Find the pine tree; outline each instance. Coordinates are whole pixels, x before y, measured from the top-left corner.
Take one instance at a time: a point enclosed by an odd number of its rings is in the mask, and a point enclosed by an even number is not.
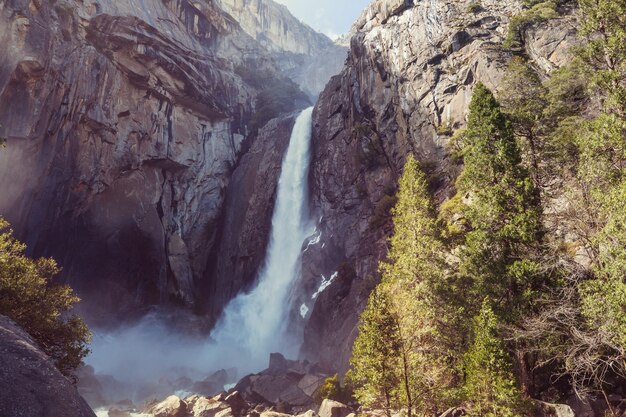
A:
[[[543,134],[546,129],[542,116],[548,104],[547,97],[547,91],[536,72],[520,57],[513,57],[509,63],[507,70],[501,84],[501,89],[500,99],[504,108],[511,119],[515,133],[524,140],[525,150],[531,165],[533,177],[537,186],[541,181],[540,163],[545,150],[545,144]]]
[[[580,0],[582,15],[582,34],[588,36],[588,43],[579,51],[588,72],[592,77],[589,87],[601,101],[601,110],[597,116],[585,123],[578,136],[578,145],[580,153],[579,176],[582,183],[591,190],[591,210],[595,210],[597,231],[592,241],[594,257],[592,268],[594,279],[580,283],[581,310],[587,325],[596,331],[598,339],[607,341],[613,348],[603,356],[611,359],[611,372],[626,377],[626,219],[623,209],[626,204],[626,0]],[[606,366],[599,360],[592,373],[600,373]],[[606,381],[605,377],[596,376],[593,381]],[[596,388],[601,391],[605,388],[598,382]]]
[[[471,295],[467,302],[471,312],[477,312],[480,307],[475,301],[487,296],[494,300],[496,311],[508,320],[514,320],[535,296],[534,292],[539,286],[538,265],[531,257],[534,247],[540,236],[540,217],[541,211],[536,190],[527,170],[523,167],[520,152],[510,123],[491,92],[483,84],[477,84],[471,104],[467,130],[465,134],[464,169],[457,182],[458,193],[467,200],[463,211],[471,229],[465,236],[465,241],[460,253],[459,270],[460,276],[469,283]]]
[[[409,155],[400,182],[396,205],[393,209],[394,231],[387,260],[380,265],[381,281],[361,318],[362,322],[353,352],[352,363],[354,374],[359,376],[355,393],[359,400],[371,404],[373,398],[384,398],[381,382],[373,385],[374,374],[384,381],[393,380],[396,384],[390,397],[398,400],[396,407],[402,406],[410,417],[415,410],[422,415],[437,415],[446,404],[454,375],[454,355],[450,348],[452,343],[443,335],[452,334],[444,330],[447,325],[446,305],[439,297],[439,287],[445,287],[445,269],[444,253],[428,192],[426,178],[417,161]],[[381,364],[368,368],[373,372],[366,376],[364,364],[370,363],[375,358],[385,357],[387,366],[384,370],[393,374],[393,378],[383,378]],[[376,323],[383,318],[388,322],[385,329],[380,328]],[[381,346],[387,350],[372,351],[374,346]],[[379,342],[380,336],[390,344]],[[372,392],[378,392],[377,397],[373,396]]]
[[[442,331],[449,318],[446,313],[447,306],[438,298],[438,288],[445,285],[445,268],[444,252],[430,199],[426,177],[415,159],[409,155],[400,179],[396,205],[392,211],[394,227],[394,234],[390,240],[390,249],[387,261],[381,263],[381,289],[387,293],[394,313],[398,320],[399,342],[402,385],[401,396],[410,416],[414,407],[421,412],[434,412],[445,403],[447,386],[452,378],[452,352],[448,349],[452,343],[443,336],[454,334]]]
[[[465,356],[465,393],[471,405],[469,415],[479,417],[514,417],[524,415],[525,409],[520,390],[517,388],[511,365],[498,331],[498,321],[489,303],[485,298],[478,316],[474,319],[473,336],[473,341],[469,350]]]
[[[370,407],[380,407],[384,409],[387,415],[391,417],[391,410],[398,407],[397,393],[400,380],[398,373],[400,346],[397,320],[390,310],[390,304],[385,293],[376,287],[371,294],[366,308],[360,316],[359,332],[353,347],[351,361],[350,384],[355,387],[354,392],[355,398],[363,405]]]

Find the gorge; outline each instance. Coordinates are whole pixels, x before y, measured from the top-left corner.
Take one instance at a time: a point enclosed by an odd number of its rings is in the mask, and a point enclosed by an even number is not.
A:
[[[626,412],[623,366],[624,283],[620,207],[625,112],[622,31],[609,32],[610,47],[602,44],[601,27],[623,27],[624,0],[587,0],[373,0],[338,44],[294,18],[286,7],[271,0],[0,0],[0,135],[7,143],[0,151],[0,217],[8,221],[30,258],[53,257],[62,269],[54,283],[69,284],[83,300],[74,308],[94,332],[90,354],[78,371],[79,391],[93,407],[112,417],[116,406],[157,416],[155,402],[175,394],[180,416],[211,417],[228,409],[233,417],[259,417],[255,410],[295,414],[319,406],[319,396],[338,374],[333,398],[354,404],[336,413],[390,414],[392,400],[420,416],[531,415],[520,412],[481,412],[467,382],[477,337],[479,318],[496,342],[480,345],[505,352],[513,381],[491,386],[515,386],[537,409],[536,416],[604,416],[605,411]],[[373,378],[355,375],[355,343],[371,307],[386,287],[401,331],[408,322],[419,328],[404,354],[382,362],[415,366],[414,378],[394,385],[386,403],[363,388]],[[403,208],[418,218],[420,252],[403,258],[394,254]],[[423,185],[429,204],[403,203],[402,177],[413,164],[418,164],[411,183]],[[414,286],[394,282],[395,265],[407,265]],[[426,240],[439,249],[427,260],[420,259]],[[445,345],[441,361],[421,358]],[[604,294],[608,313],[598,310],[598,294]],[[379,347],[368,358],[386,349],[385,340],[371,339]],[[485,173],[493,173],[491,180],[474,187]],[[598,373],[597,357],[611,366]],[[471,167],[472,158],[479,159],[485,170]],[[437,284],[427,288],[429,274],[438,278]],[[487,124],[475,114],[494,116]],[[410,382],[419,387],[411,400]],[[498,326],[488,327],[492,313]]]

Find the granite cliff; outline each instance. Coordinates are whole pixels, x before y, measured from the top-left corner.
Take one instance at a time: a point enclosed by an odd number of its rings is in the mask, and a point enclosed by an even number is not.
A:
[[[0,157],[0,213],[8,219],[35,256],[54,256],[64,268],[63,277],[83,295],[92,316],[105,319],[114,311],[119,318],[153,305],[209,306],[214,313],[240,289],[228,276],[214,277],[209,272],[228,186],[234,168],[249,148],[255,149],[256,130],[267,120],[257,117],[256,99],[267,83],[292,95],[278,98],[290,112],[309,105],[308,99],[287,76],[289,72],[274,56],[283,52],[305,57],[320,42],[332,46],[332,42],[291,18],[290,26],[294,32],[308,35],[292,42],[317,41],[298,50],[279,40],[259,42],[248,33],[253,25],[242,25],[215,1],[191,2],[186,0],[60,1],[49,3],[18,0],[0,3],[0,135],[9,139]],[[273,19],[287,19],[282,8],[277,16],[272,9],[263,22],[273,27]],[[274,117],[281,110],[265,109],[264,118]],[[262,242],[265,225],[259,225],[255,235]],[[264,146],[272,149],[273,136]]]
[[[378,279],[377,264],[386,254],[388,237],[391,231],[389,210],[393,205],[397,179],[408,153],[416,154],[429,175],[432,189],[439,203],[449,197],[458,168],[447,155],[446,146],[451,132],[464,126],[474,85],[479,81],[496,91],[512,52],[501,46],[507,34],[510,18],[521,11],[521,1],[482,1],[479,11],[469,11],[470,1],[428,0],[377,0],[370,5],[353,26],[349,55],[344,71],[330,81],[317,102],[314,113],[314,149],[312,173],[313,205],[319,219],[320,242],[305,252],[303,263],[305,292],[300,301],[308,306],[303,353],[305,357],[340,371],[346,371],[353,341],[356,336],[358,317]],[[575,32],[570,14],[566,10],[561,18],[524,28],[525,51],[540,71],[548,72],[566,63]],[[329,277],[334,277],[329,287],[314,300],[306,296]]]
[[[286,7],[271,0],[219,0],[222,7],[238,21],[245,32],[254,38],[270,51],[275,61],[286,74],[300,85],[303,90],[313,97],[317,97],[324,88],[329,79],[340,71],[345,61],[347,48],[334,43],[327,37],[315,31],[295,18]]]

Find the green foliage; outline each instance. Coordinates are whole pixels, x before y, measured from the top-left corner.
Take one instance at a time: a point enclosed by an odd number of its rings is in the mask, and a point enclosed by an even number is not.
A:
[[[510,21],[507,36],[503,45],[505,48],[514,49],[520,49],[523,45],[523,32],[530,26],[559,16],[557,9],[557,2],[553,0],[531,0],[525,2],[530,8],[517,15],[513,16]]]
[[[547,98],[547,91],[536,72],[520,57],[513,57],[509,63],[507,70],[501,84],[502,93],[500,97],[501,102],[512,123],[516,135],[522,139],[523,151],[530,163],[531,172],[535,179],[535,185],[539,184],[541,175],[540,168],[541,157],[545,152],[546,144],[542,134],[546,127],[542,119],[544,111],[548,105]]]
[[[397,319],[391,311],[390,301],[385,293],[377,287],[371,294],[366,308],[360,316],[359,332],[354,344],[350,362],[352,371],[350,377],[351,383],[355,386],[354,393],[356,399],[365,406],[383,408],[390,417],[391,410],[398,405],[398,387],[400,383],[397,371],[399,364],[398,352],[400,344]]]
[[[540,223],[541,211],[536,191],[526,169],[522,165],[521,155],[510,123],[492,93],[480,83],[476,88],[471,104],[467,130],[465,134],[464,169],[457,182],[458,193],[469,197],[463,211],[471,229],[467,234],[460,255],[459,273],[471,281],[475,299],[487,296],[498,301],[498,311],[513,318],[517,310],[527,304],[532,293],[531,289],[538,285],[536,272],[537,268],[528,257],[532,252],[532,248],[540,236]],[[477,311],[480,306],[474,305],[471,311]]]
[[[356,397],[362,404],[398,408],[401,403],[411,416],[412,412],[434,414],[444,408],[451,395],[450,390],[454,374],[454,361],[446,347],[451,344],[439,327],[446,324],[445,306],[436,299],[437,287],[443,284],[445,267],[444,252],[427,189],[426,177],[414,157],[409,157],[400,180],[396,204],[392,211],[395,232],[390,241],[390,249],[387,261],[381,263],[380,268],[382,278],[361,318],[362,322],[352,356],[352,362]],[[386,377],[382,378],[382,365],[371,366],[373,358],[381,358],[386,357]],[[385,330],[372,324],[372,318],[386,319]],[[375,353],[371,348],[376,345],[385,349]],[[384,338],[386,345],[379,341],[380,336]],[[377,374],[378,382],[374,383],[375,377],[371,374]]]
[[[316,401],[319,405],[322,403],[324,399],[329,399],[346,404],[352,401],[353,393],[347,386],[342,386],[338,374],[336,374],[331,377],[325,379],[323,384],[315,396]]]
[[[521,416],[526,413],[526,407],[516,383],[511,364],[498,331],[498,321],[486,298],[478,316],[474,319],[473,338],[471,346],[464,358],[466,376],[464,389],[468,400],[471,404],[469,415],[479,417],[512,417]]]
[[[626,0],[579,0],[579,6],[583,16],[582,21],[581,34],[588,37],[588,42],[579,52],[580,56],[592,71],[587,74],[591,77],[590,87],[596,89],[603,102],[605,110],[610,113],[615,113],[623,119],[626,115]]]
[[[467,12],[475,14],[480,12],[482,9],[482,7],[479,1],[474,1],[470,3],[467,8]]]
[[[79,299],[73,293],[69,286],[51,284],[53,277],[58,274],[59,270],[54,260],[45,258],[34,260],[24,255],[25,245],[15,239],[6,221],[0,218],[0,314],[5,315],[13,320],[27,331],[38,343],[45,353],[55,360],[56,367],[67,375],[81,364],[88,351],[87,347],[90,337],[90,332],[80,318],[66,314]]]

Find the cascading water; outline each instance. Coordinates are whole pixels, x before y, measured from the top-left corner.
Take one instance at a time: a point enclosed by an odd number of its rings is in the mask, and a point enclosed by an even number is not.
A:
[[[100,375],[111,375],[126,384],[119,399],[131,397],[136,400],[146,399],[143,392],[163,377],[172,380],[183,376],[201,380],[212,372],[220,369],[237,368],[239,376],[261,370],[267,366],[270,352],[280,352],[288,356],[296,356],[302,341],[288,330],[289,313],[294,304],[290,298],[300,277],[300,260],[303,242],[314,233],[314,225],[308,214],[308,174],[309,168],[312,107],[301,113],[295,122],[287,152],[283,160],[272,221],[272,228],[266,258],[254,288],[250,292],[240,294],[227,305],[209,340],[196,338],[180,333],[165,324],[158,315],[147,316],[137,325],[123,328],[110,332],[96,333],[92,343],[92,353],[86,360]],[[166,386],[161,395],[171,394]]]
[[[298,352],[300,342],[287,332],[289,297],[300,275],[300,259],[303,241],[313,232],[313,225],[308,212],[308,177],[310,158],[310,146],[312,107],[303,111],[296,120],[282,167],[278,185],[276,203],[273,214],[271,235],[264,264],[255,287],[251,292],[240,294],[227,305],[221,318],[212,334],[213,341],[219,346],[230,346],[237,355],[239,367],[260,368],[267,364],[269,352],[279,351],[290,356]]]

